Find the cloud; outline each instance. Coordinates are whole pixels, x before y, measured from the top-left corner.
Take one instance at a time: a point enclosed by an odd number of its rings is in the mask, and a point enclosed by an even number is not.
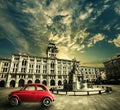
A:
[[[87,7],[86,8],[86,12],[85,13],[81,12],[79,18],[82,20],[84,20],[90,16],[93,11],[93,8]]]
[[[114,4],[115,7],[114,10],[119,16],[120,14],[120,4],[119,6],[120,2],[120,1],[116,1]]]
[[[87,46],[90,47],[97,43],[97,42],[101,41],[105,39],[105,35],[104,35],[100,33],[99,33],[95,35],[91,38],[90,38]]]
[[[2,26],[2,31],[0,32],[4,31],[5,34],[0,36],[1,37],[8,39],[19,51],[23,51],[28,52],[33,55],[43,55],[47,46],[49,42],[52,42],[56,44],[59,48],[59,57],[68,58],[74,58],[74,55],[80,55],[86,55],[86,50],[101,41],[103,41],[109,32],[113,33],[118,34],[120,28],[119,23],[117,23],[119,20],[119,5],[118,1],[113,3],[113,4],[112,8],[111,5],[112,1],[108,0],[100,1],[101,0],[96,1],[92,0],[34,0],[18,0],[13,2],[13,0],[8,0],[6,3],[6,0],[1,0],[0,3],[0,16],[1,14],[0,23],[1,28]],[[117,42],[117,38],[111,41],[111,43],[113,43],[118,46],[119,46],[119,42]],[[90,53],[88,52],[87,52],[88,55]]]
[[[113,43],[116,47],[120,47],[120,34],[118,34],[117,38],[113,39],[114,40],[109,40],[108,43]]]
[[[11,21],[2,17],[1,16],[0,23],[0,27],[3,28],[1,29],[5,31],[6,35],[2,36],[1,37],[5,38],[11,42],[16,48],[18,51],[22,51],[20,50],[28,52],[29,47],[28,43],[24,37],[24,36],[16,27]]]

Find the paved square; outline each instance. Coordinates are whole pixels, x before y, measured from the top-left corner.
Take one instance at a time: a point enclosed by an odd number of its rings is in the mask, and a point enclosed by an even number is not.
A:
[[[50,107],[44,107],[42,106],[38,103],[23,103],[16,107],[12,107],[8,104],[7,100],[7,96],[10,92],[15,90],[16,88],[13,89],[9,88],[5,89],[7,88],[0,88],[0,110],[120,110],[120,85],[112,85],[113,92],[109,94],[104,94],[98,95],[100,94],[95,95],[83,96],[73,96],[59,95],[55,95],[56,97],[56,99]]]

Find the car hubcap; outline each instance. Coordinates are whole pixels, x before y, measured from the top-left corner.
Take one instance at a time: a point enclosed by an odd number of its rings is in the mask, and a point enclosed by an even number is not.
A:
[[[49,98],[45,98],[43,101],[43,103],[45,106],[49,106],[51,104],[51,100]]]
[[[11,98],[10,103],[12,106],[16,106],[18,104],[18,100],[15,98]]]

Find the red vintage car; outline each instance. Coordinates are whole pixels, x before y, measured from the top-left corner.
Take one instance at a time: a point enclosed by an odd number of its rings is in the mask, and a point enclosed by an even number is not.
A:
[[[15,106],[16,106],[21,102],[43,102],[41,103],[45,106],[50,106],[53,100],[54,102],[55,98],[54,96],[44,84],[27,84],[23,86],[24,87],[20,89],[20,90],[12,92],[8,95],[8,98],[10,105]]]

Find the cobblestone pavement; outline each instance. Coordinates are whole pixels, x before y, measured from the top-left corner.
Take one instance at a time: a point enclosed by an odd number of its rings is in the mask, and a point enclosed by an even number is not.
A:
[[[8,103],[7,99],[7,95],[12,91],[16,90],[16,88],[0,88],[0,110],[120,110],[120,85],[111,85],[111,86],[113,90],[113,92],[108,94],[101,94],[85,96],[75,96],[59,95],[55,95],[56,99],[50,107],[44,107],[40,105],[42,104],[38,103],[23,103],[16,107],[11,107]]]

